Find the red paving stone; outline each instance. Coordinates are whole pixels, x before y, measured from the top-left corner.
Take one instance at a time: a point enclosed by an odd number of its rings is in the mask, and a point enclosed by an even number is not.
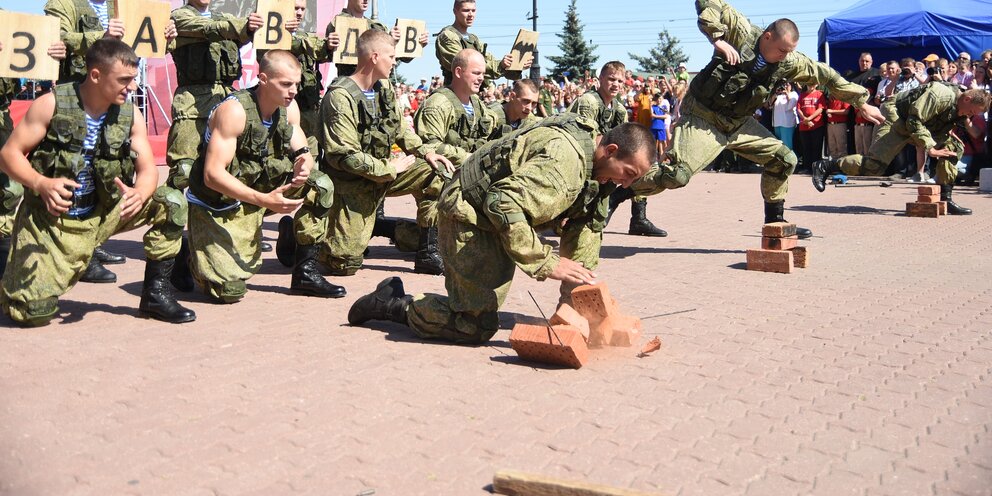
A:
[[[537,317],[528,289],[545,309],[556,306],[558,286],[517,275],[505,305],[502,329],[487,347],[452,346],[416,341],[392,323],[359,329],[344,325],[348,306],[387,275],[400,274],[410,292],[443,291],[443,278],[412,274],[412,259],[375,240],[365,270],[351,278],[332,278],[350,291],[341,301],[288,296],[289,273],[269,253],[245,300],[233,306],[214,306],[199,296],[186,297],[199,320],[181,327],[135,318],[142,269],[139,232],[113,239],[108,246],[133,258],[117,267],[118,285],[79,285],[62,300],[63,317],[47,328],[24,330],[0,319],[0,493],[14,495],[83,494],[289,494],[482,495],[497,469],[514,469],[674,495],[888,495],[992,495],[992,262],[992,200],[970,188],[958,188],[955,199],[976,212],[972,217],[906,218],[904,204],[917,200],[916,186],[814,190],[805,175],[794,178],[785,217],[817,234],[803,244],[816,252],[816,264],[788,275],[745,271],[745,251],[761,242],[759,176],[702,173],[683,189],[652,197],[650,216],[671,235],[660,239],[624,235],[629,206],[623,206],[605,235],[599,276],[625,312],[643,319],[644,340],[659,336],[665,346],[646,358],[636,358],[637,348],[598,349],[580,371],[545,368],[518,361],[506,342],[515,316]],[[403,199],[389,199],[388,214],[412,216],[414,205]],[[265,233],[274,238],[277,218],[270,218]]]

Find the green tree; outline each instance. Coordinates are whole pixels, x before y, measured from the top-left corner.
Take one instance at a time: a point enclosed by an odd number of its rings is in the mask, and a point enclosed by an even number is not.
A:
[[[583,26],[579,20],[576,5],[576,0],[572,0],[567,10],[564,26],[561,32],[557,34],[561,41],[558,45],[562,55],[548,57],[555,65],[551,75],[559,77],[568,72],[571,80],[581,76],[587,71],[591,71],[599,57],[593,54],[598,46],[588,43],[583,36]]]
[[[647,56],[642,56],[631,53],[627,54],[639,64],[639,71],[657,73],[665,73],[676,68],[678,64],[687,62],[688,58],[679,46],[679,40],[668,33],[667,29],[663,29],[659,34],[659,43],[654,48],[650,49]]]

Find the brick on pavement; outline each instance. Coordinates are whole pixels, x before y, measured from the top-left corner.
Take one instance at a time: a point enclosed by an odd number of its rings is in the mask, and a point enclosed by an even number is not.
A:
[[[745,270],[745,250],[760,246],[762,214],[757,176],[702,173],[685,188],[650,198],[649,217],[671,234],[663,239],[624,235],[630,206],[623,205],[607,229],[598,275],[625,311],[642,319],[645,340],[659,335],[663,348],[646,358],[635,358],[636,348],[602,348],[579,370],[550,369],[518,361],[506,341],[515,318],[539,316],[526,291],[531,290],[547,313],[558,299],[558,285],[517,275],[503,312],[503,328],[487,346],[463,347],[416,341],[392,323],[357,329],[344,324],[348,306],[387,275],[400,274],[410,292],[443,291],[443,278],[411,274],[412,260],[376,238],[364,270],[351,278],[330,278],[348,288],[348,297],[329,301],[287,295],[289,273],[269,253],[244,302],[231,306],[214,306],[199,296],[182,296],[199,315],[195,324],[176,326],[135,318],[142,271],[140,232],[114,238],[108,247],[132,258],[117,270],[118,285],[79,285],[62,299],[63,317],[47,328],[22,330],[0,320],[0,494],[360,494],[484,494],[496,470],[507,468],[634,489],[684,495],[755,494],[988,495],[992,486],[992,287],[987,252],[992,243],[992,200],[970,188],[958,188],[955,199],[976,214],[932,220],[904,216],[905,203],[917,200],[916,187],[831,189],[817,194],[804,176],[794,177],[785,218],[817,234],[802,244],[816,251],[816,264],[786,276]],[[386,213],[412,217],[412,203],[390,198]],[[276,217],[266,222],[266,236],[275,236]]]

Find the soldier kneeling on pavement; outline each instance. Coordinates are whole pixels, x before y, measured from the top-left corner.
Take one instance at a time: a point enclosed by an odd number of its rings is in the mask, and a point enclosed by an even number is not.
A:
[[[602,136],[595,136],[596,123],[576,115],[567,113],[518,130],[488,144],[469,156],[451,181],[447,182],[438,201],[439,246],[445,263],[445,285],[448,295],[406,295],[401,280],[396,276],[382,281],[374,292],[357,300],[348,313],[348,322],[355,326],[370,320],[389,320],[408,326],[417,337],[469,344],[486,343],[498,330],[498,310],[506,299],[516,266],[537,280],[554,279],[572,285],[593,283],[602,226],[606,217],[606,198],[618,184],[627,188],[649,170],[655,151],[654,138],[646,128],[632,123],[622,124]],[[550,246],[542,243],[536,229],[567,222],[558,256]],[[573,254],[583,257],[582,262],[567,258]]]
[[[261,266],[261,227],[267,210],[278,213],[288,213],[305,204],[308,208],[304,211],[315,217],[308,220],[306,225],[321,225],[332,202],[333,185],[327,176],[313,169],[314,160],[300,125],[300,113],[295,98],[302,71],[299,61],[287,50],[271,50],[259,59],[259,81],[257,86],[232,93],[212,111],[204,137],[205,151],[193,164],[186,196],[190,204],[189,243],[192,251],[190,269],[195,280],[201,284],[208,295],[223,303],[236,303],[247,293],[246,282]],[[343,297],[345,288],[328,283],[320,273],[314,258],[325,231],[298,233],[291,287],[292,293],[322,297]]]
[[[947,213],[953,215],[970,215],[972,210],[958,205],[953,201],[952,194],[958,170],[956,164],[963,154],[964,148],[962,141],[954,133],[956,126],[964,132],[970,132],[972,117],[980,118],[989,108],[991,96],[983,89],[972,89],[963,91],[956,85],[935,80],[927,84],[888,99],[881,107],[886,120],[880,127],[866,155],[855,154],[833,159],[817,161],[814,165],[812,179],[815,188],[822,193],[825,189],[827,178],[833,174],[840,173],[850,176],[875,176],[883,174],[888,165],[905,146],[910,143],[923,148],[928,156],[937,159],[937,181],[941,189],[941,200],[947,202]]]
[[[139,312],[166,322],[181,323],[195,320],[194,312],[177,304],[169,280],[181,242],[181,235],[186,219],[186,202],[177,190],[158,186],[158,176],[142,113],[126,100],[137,74],[138,60],[131,48],[117,39],[99,39],[86,52],[87,78],[81,83],[61,84],[54,92],[37,98],[0,153],[0,169],[29,189],[16,216],[12,236],[13,244],[0,295],[3,311],[22,326],[44,326],[58,313],[58,297],[73,287],[85,271],[95,248],[117,233],[151,225],[144,237],[144,249],[147,259]]]

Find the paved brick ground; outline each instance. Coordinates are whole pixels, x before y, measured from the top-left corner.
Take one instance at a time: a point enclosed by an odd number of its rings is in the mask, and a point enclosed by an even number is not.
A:
[[[350,295],[336,302],[288,296],[288,273],[269,255],[246,300],[234,306],[215,306],[196,296],[190,304],[200,316],[193,325],[175,326],[134,318],[143,264],[137,259],[118,267],[119,285],[80,285],[63,298],[63,319],[43,329],[0,328],[0,493],[21,495],[82,494],[378,494],[484,494],[495,470],[506,468],[679,495],[992,495],[992,263],[992,200],[970,189],[957,192],[960,203],[977,209],[971,218],[914,219],[898,213],[916,194],[910,187],[835,189],[817,195],[804,176],[795,178],[787,218],[814,229],[818,236],[810,241],[812,267],[787,276],[743,271],[744,250],[761,244],[758,177],[704,173],[685,189],[653,197],[648,214],[672,236],[654,239],[626,236],[626,206],[606,234],[600,276],[627,310],[644,318],[645,332],[662,338],[663,350],[639,360],[629,348],[601,351],[580,371],[536,368],[516,361],[502,330],[489,346],[471,348],[416,342],[390,324],[373,330],[344,326],[346,308],[387,274],[402,273],[410,291],[442,290],[443,279],[411,274],[412,260],[376,241],[366,271],[342,281]],[[506,328],[518,314],[537,315],[527,290],[550,312],[557,296],[557,286],[518,277],[505,309]],[[141,259],[139,235],[112,240],[110,247]],[[412,214],[409,202],[389,200],[389,214]]]

